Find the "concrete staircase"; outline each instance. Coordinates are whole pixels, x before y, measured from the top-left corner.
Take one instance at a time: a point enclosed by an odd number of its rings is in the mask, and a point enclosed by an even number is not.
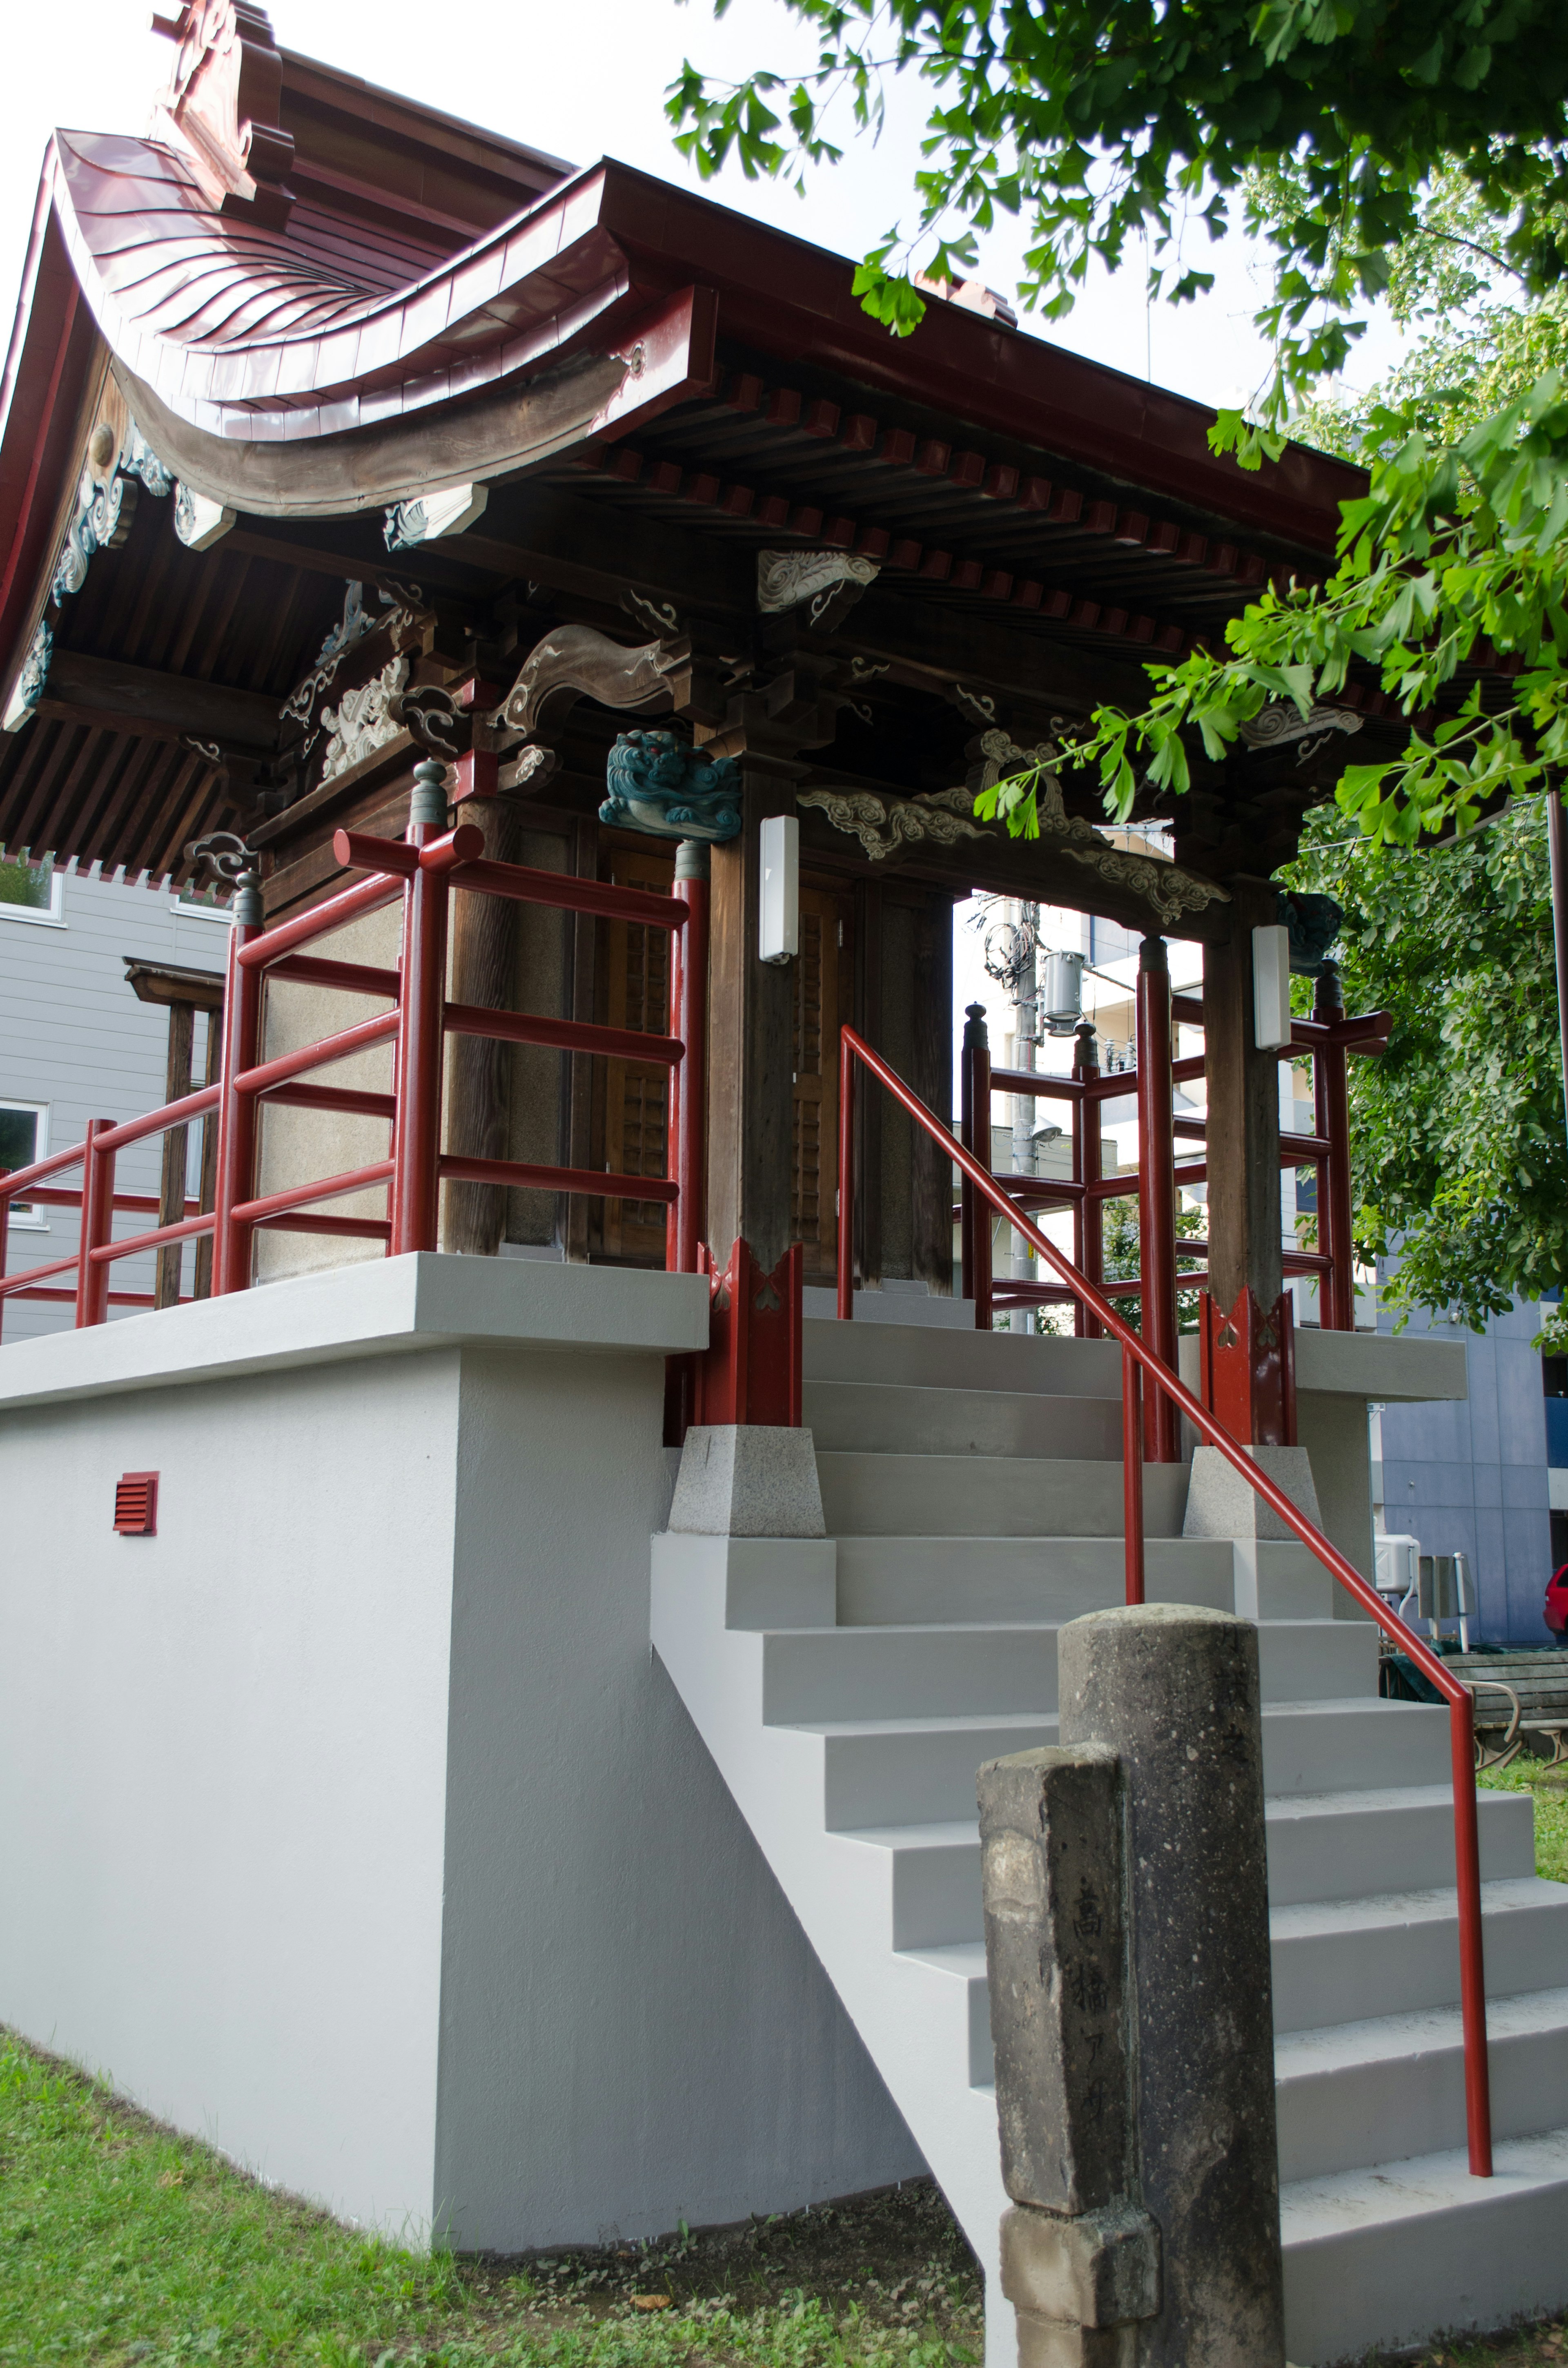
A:
[[[653,1641],[988,2275],[990,2361],[1013,2357],[1012,2315],[991,2283],[1002,2205],[984,1965],[974,1778],[983,1760],[1056,1737],[1056,1630],[1076,1614],[1122,1600],[1119,1353],[1113,1346],[895,1325],[807,1322],[805,1418],[815,1437],[826,1541],[662,1536],[653,1541]],[[1568,1888],[1535,1878],[1528,1799],[1484,1793],[1480,1804],[1497,2170],[1489,2183],[1471,2180],[1466,2164],[1447,1719],[1440,1710],[1379,1701],[1372,1626],[1332,1615],[1333,1583],[1304,1548],[1182,1539],[1187,1468],[1148,1468],[1145,1482],[1150,1599],[1234,1608],[1260,1623],[1289,2356],[1317,2364],[1568,2301]]]

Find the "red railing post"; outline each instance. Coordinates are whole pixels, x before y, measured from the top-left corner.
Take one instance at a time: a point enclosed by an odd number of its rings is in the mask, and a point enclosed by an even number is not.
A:
[[[980,1161],[988,1176],[992,1171],[991,1060],[984,1007],[977,1003],[966,1008],[966,1024],[963,1040],[960,1135],[964,1147]],[[960,1173],[960,1208],[967,1208],[967,1222],[960,1216],[961,1240],[965,1261],[963,1287],[965,1296],[973,1300],[975,1329],[988,1330],[993,1327],[993,1221],[989,1210],[979,1201],[970,1180]]]
[[[8,1232],[10,1201],[8,1196],[0,1196],[0,1281],[4,1281],[7,1270],[8,1252]],[[4,1184],[12,1170],[0,1170],[0,1185]],[[5,1299],[0,1295],[0,1326],[3,1326]]]
[[[1329,1144],[1326,1156],[1319,1162],[1319,1247],[1333,1261],[1319,1283],[1321,1327],[1353,1331],[1355,1325],[1355,1287],[1347,1086],[1347,1054],[1342,1043],[1318,1043],[1313,1049],[1316,1134]],[[1324,961],[1317,978],[1313,1019],[1330,1025],[1344,1020],[1345,1011],[1337,965]]]
[[[836,1286],[838,1319],[852,1320],[854,1311],[854,1173],[855,1062],[847,1030],[841,1030],[839,1069]]]
[[[1143,1426],[1142,1371],[1130,1350],[1122,1349],[1125,1599],[1127,1605],[1142,1605],[1145,1599],[1145,1565],[1143,1500]]]
[[[408,881],[404,896],[402,1019],[397,1072],[392,1255],[437,1248],[437,1234],[449,885],[447,871],[420,866]],[[446,768],[427,759],[416,766],[406,842],[417,848],[445,830],[447,822]]]
[[[1137,1093],[1140,1131],[1139,1201],[1142,1335],[1153,1354],[1174,1371],[1177,1362],[1171,997],[1166,947],[1160,937],[1147,937],[1142,942],[1137,989]],[[1179,1461],[1179,1438],[1176,1410],[1163,1391],[1153,1391],[1144,1404],[1145,1448],[1149,1461],[1169,1464]]]
[[[1490,2177],[1493,2172],[1492,2134],[1480,1862],[1474,1759],[1473,1695],[1463,1689],[1463,1699],[1450,1703],[1450,1748],[1455,1820],[1456,1870],[1469,2159],[1472,2175]]]
[[[223,1038],[221,1099],[219,1108],[211,1294],[217,1296],[249,1287],[253,1234],[250,1226],[234,1219],[232,1212],[253,1197],[258,1117],[256,1097],[237,1092],[235,1078],[258,1064],[264,973],[258,966],[242,964],[241,951],[261,933],[263,916],[259,882],[255,872],[245,872],[236,882],[222,1014]]]
[[[97,1151],[97,1137],[111,1129],[116,1121],[97,1118],[87,1122],[83,1156],[83,1184],[74,1318],[76,1327],[95,1326],[107,1321],[109,1270],[107,1262],[94,1262],[91,1252],[110,1243],[113,1228],[115,1154]]]
[[[672,1087],[676,1089],[677,1133],[675,1171],[681,1194],[675,1210],[676,1268],[681,1272],[698,1272],[705,1196],[705,1119],[710,880],[710,849],[702,842],[682,841],[677,848],[674,895],[687,905],[688,917],[684,929],[673,932],[672,962],[679,976],[679,1014],[672,1002],[671,1032],[679,1036],[686,1050],[678,1070],[672,1070]]]
[[[1074,1212],[1074,1262],[1088,1281],[1098,1287],[1104,1277],[1103,1227],[1105,1203],[1091,1190],[1101,1179],[1103,1160],[1099,1099],[1086,1089],[1100,1078],[1096,1032],[1092,1021],[1080,1021],[1074,1042],[1073,1071],[1085,1089],[1074,1101],[1072,1110],[1074,1177],[1083,1190]],[[1102,1338],[1102,1326],[1082,1302],[1074,1298],[1074,1332],[1080,1338]]]

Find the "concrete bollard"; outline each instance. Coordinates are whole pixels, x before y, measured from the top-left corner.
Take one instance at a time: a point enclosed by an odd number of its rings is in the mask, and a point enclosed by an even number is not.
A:
[[[1256,1636],[1250,1622],[1204,1610],[1157,1605],[1092,1615],[1064,1626],[1059,1645],[1060,1747],[991,1763],[979,1777],[987,1958],[1005,2184],[1013,2202],[1002,2223],[1002,2288],[1017,2311],[1020,2368],[1283,2368],[1283,2317]]]
[[[1140,2200],[1162,2231],[1163,2294],[1159,2313],[1137,2328],[1141,2368],[1283,2368],[1284,2329],[1258,1659],[1256,1628],[1233,1615],[1194,1607],[1151,1605],[1087,1615],[1062,1629],[1059,1656],[1060,1731],[1062,1748],[1109,1747],[1120,1758],[1126,1798],[1126,1901],[1131,1937],[1131,2058]]]

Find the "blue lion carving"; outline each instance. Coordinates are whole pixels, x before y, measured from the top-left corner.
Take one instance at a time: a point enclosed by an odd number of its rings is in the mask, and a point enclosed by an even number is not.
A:
[[[710,760],[666,731],[622,733],[611,746],[607,762],[608,796],[598,811],[601,821],[662,837],[723,843],[735,837],[742,828],[738,768],[733,759]]]

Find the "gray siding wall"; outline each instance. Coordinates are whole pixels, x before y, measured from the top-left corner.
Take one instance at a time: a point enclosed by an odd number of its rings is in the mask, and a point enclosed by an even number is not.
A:
[[[1426,1553],[1466,1552],[1475,1574],[1481,1636],[1486,1643],[1551,1643],[1542,1616],[1542,1598],[1551,1565],[1545,1413],[1540,1357],[1529,1345],[1540,1324],[1533,1301],[1490,1320],[1483,1335],[1414,1315],[1406,1337],[1426,1334],[1465,1343],[1469,1399],[1389,1406],[1381,1414],[1384,1518],[1387,1531],[1415,1532]],[[1392,1330],[1392,1317],[1380,1315],[1380,1329]]]
[[[16,917],[14,909],[0,904],[0,1099],[48,1105],[48,1151],[80,1144],[90,1117],[128,1120],[162,1104],[165,1095],[167,1009],[140,1003],[124,979],[124,956],[221,973],[227,955],[227,922],[176,909],[167,885],[156,890],[68,871],[63,879],[60,922]],[[43,1229],[12,1225],[7,1273],[70,1255],[77,1235],[75,1211],[39,1211]],[[15,1300],[0,1302],[0,1338],[11,1342],[70,1326],[73,1310],[68,1305]],[[120,1190],[156,1192],[161,1170],[162,1139],[153,1139],[120,1154],[115,1181]],[[112,1289],[151,1291],[153,1261],[149,1255],[115,1265]],[[123,1213],[115,1226],[120,1237],[147,1229],[156,1220]],[[62,1187],[79,1188],[79,1167],[56,1179]],[[203,1056],[205,1021],[198,1015],[197,1060]],[[190,1290],[193,1256],[187,1247],[184,1289]],[[55,1278],[55,1287],[71,1287],[74,1276]]]

